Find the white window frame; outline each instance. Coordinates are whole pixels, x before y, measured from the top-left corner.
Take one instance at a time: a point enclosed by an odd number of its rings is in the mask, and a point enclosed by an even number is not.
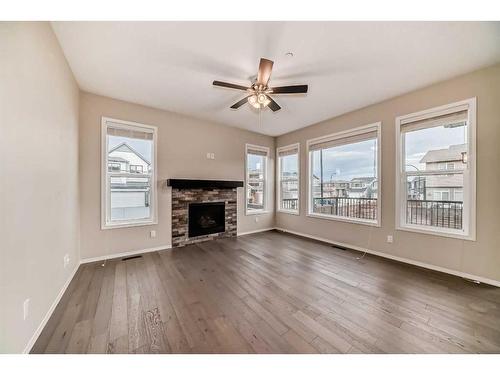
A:
[[[474,241],[476,240],[476,101],[476,97],[469,99],[397,117],[395,122],[396,126],[396,187],[395,206],[396,230],[408,231],[446,237],[457,238]],[[467,109],[468,113],[467,156],[467,163],[465,169],[425,171],[424,175],[436,175],[454,173],[463,175],[463,197],[462,230],[456,229],[425,226],[406,223],[406,177],[415,173],[405,171],[402,165],[405,153],[404,145],[401,128],[406,123],[444,115],[456,112]]]
[[[300,161],[301,163],[300,154],[300,143],[295,143],[290,145],[280,147],[276,149],[277,175],[276,179],[277,183],[277,201],[276,208],[277,212],[291,214],[296,215],[300,215],[300,194],[301,190],[300,186],[301,182],[300,177]],[[297,164],[298,193],[297,210],[281,209],[281,164],[279,153],[284,151],[295,150],[297,150]]]
[[[382,207],[382,175],[381,162],[382,148],[381,121],[373,123],[319,137],[307,140],[306,145],[306,150],[308,159],[307,168],[307,212],[306,216],[315,218],[352,223],[377,227],[381,227]],[[312,196],[312,177],[311,173],[313,160],[311,156],[310,147],[312,145],[330,140],[335,140],[371,132],[376,130],[377,134],[377,216],[377,220],[372,220],[353,218],[322,214],[312,212],[313,207]]]
[[[154,225],[158,223],[157,214],[157,166],[157,127],[144,124],[106,117],[102,117],[101,122],[101,230],[107,229]],[[107,161],[108,153],[107,131],[109,122],[112,128],[130,129],[151,132],[153,135],[152,156],[151,167],[152,173],[150,174],[151,182],[150,203],[151,213],[150,218],[144,219],[113,221],[110,220],[110,197],[108,171]],[[129,177],[138,178],[137,173],[129,173],[124,177]]]
[[[268,147],[250,144],[246,144],[245,147],[245,191],[244,195],[245,203],[245,215],[258,215],[268,213],[268,174],[268,170],[270,151]],[[263,194],[264,194],[263,201],[264,209],[248,209],[248,201],[247,197],[249,177],[248,176],[248,158],[249,150],[261,151],[266,153],[266,157],[264,159],[264,167]]]

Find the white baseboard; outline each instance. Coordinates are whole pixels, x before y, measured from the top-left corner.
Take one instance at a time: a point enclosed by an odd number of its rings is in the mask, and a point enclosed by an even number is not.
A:
[[[303,233],[282,228],[276,227],[275,229],[282,232],[289,233],[323,242],[342,247],[368,253],[374,255],[409,264],[432,270],[441,272],[468,279],[495,286],[500,288],[500,281],[486,278],[479,276],[466,273],[459,271],[438,266],[418,261],[389,254],[382,252],[353,245],[332,240]]]
[[[74,269],[64,284],[56,298],[45,315],[41,322],[23,350],[23,354],[28,354],[31,350],[53,313],[58,304],[63,296],[74,277],[81,263],[77,263]]]
[[[96,257],[81,259],[80,264],[84,264],[89,263],[106,260],[125,257],[140,254],[162,250],[171,249],[171,244],[154,247],[136,250],[125,252],[112,254]]]
[[[262,232],[270,231],[275,229],[274,227],[270,227],[268,228],[258,229],[256,230],[244,232],[237,233],[237,236],[241,236],[251,234]]]

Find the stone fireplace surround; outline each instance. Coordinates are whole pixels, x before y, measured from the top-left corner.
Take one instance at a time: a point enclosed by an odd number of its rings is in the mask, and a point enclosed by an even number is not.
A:
[[[243,187],[243,181],[213,180],[175,179],[169,179],[166,186],[171,186],[172,190],[172,247],[181,247],[190,244],[210,240],[217,238],[234,237],[237,235],[237,187]],[[189,237],[188,228],[188,208],[190,203],[203,203],[206,202],[225,202],[225,231],[196,237]]]

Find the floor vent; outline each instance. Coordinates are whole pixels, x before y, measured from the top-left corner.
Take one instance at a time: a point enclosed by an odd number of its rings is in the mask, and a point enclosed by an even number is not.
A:
[[[132,256],[120,259],[123,261],[131,260],[134,259],[138,258],[142,258],[142,255],[135,255],[137,256]]]

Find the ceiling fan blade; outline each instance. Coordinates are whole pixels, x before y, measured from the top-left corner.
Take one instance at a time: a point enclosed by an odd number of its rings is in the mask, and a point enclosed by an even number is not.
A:
[[[308,85],[293,85],[291,86],[284,86],[271,88],[272,95],[273,94],[290,94],[307,93],[308,91]]]
[[[268,106],[273,112],[275,112],[281,109],[281,108],[271,97],[267,95],[267,97],[270,101],[270,104],[269,102]]]
[[[273,61],[263,58],[261,58],[260,61],[258,73],[256,82],[258,85],[267,86],[269,80],[271,75],[273,65]]]
[[[237,109],[243,105],[248,102],[248,97],[250,96],[247,96],[231,106],[230,108],[235,109]]]
[[[247,87],[240,85],[224,82],[215,80],[214,82],[213,80],[213,85],[216,86],[224,87],[229,88],[241,90],[243,90],[245,91],[249,89],[249,87]]]

